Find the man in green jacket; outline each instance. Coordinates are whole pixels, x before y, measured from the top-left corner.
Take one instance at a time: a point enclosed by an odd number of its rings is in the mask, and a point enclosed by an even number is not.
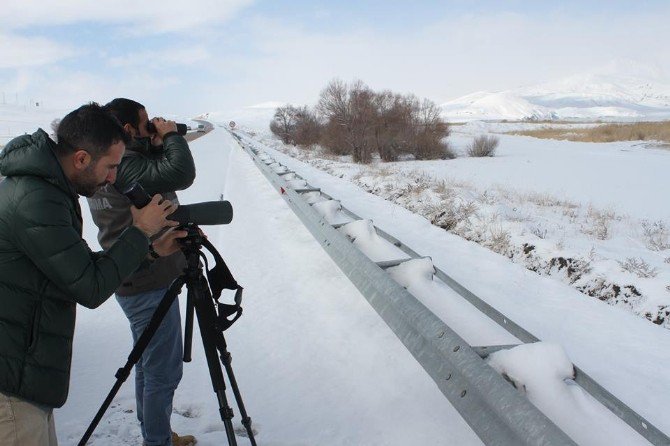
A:
[[[0,442],[4,446],[55,446],[56,440],[52,409],[64,405],[68,393],[76,303],[92,309],[101,305],[113,292],[148,256],[149,238],[165,228],[177,224],[165,218],[176,209],[171,202],[156,195],[145,208],[132,210],[132,223],[105,252],[92,252],[82,237],[82,221],[78,195],[92,196],[98,188],[115,181],[117,168],[124,152],[127,138],[117,120],[96,103],[83,106],[64,117],[59,126],[56,144],[41,128],[33,134],[15,138],[0,152],[0,174],[6,176],[0,183]],[[167,254],[178,250],[177,237],[186,235],[181,231],[172,231],[158,242],[161,251]]]
[[[178,203],[175,191],[188,188],[195,180],[195,166],[188,144],[178,133],[174,122],[158,118],[151,120],[156,130],[149,132],[149,118],[144,105],[130,99],[116,98],[104,107],[120,121],[127,133],[133,138],[119,166],[116,184],[104,187],[88,200],[93,219],[99,230],[98,239],[102,247],[111,246],[132,222],[130,201],[120,192],[136,181],[150,194],[160,194],[167,200]],[[195,444],[195,438],[190,435],[180,436],[172,432],[170,420],[174,393],[181,379],[183,351],[179,302],[175,299],[135,368],[136,412],[145,446],[185,446]],[[135,341],[140,337],[172,281],[180,275],[187,264],[181,251],[169,256],[154,255],[152,261],[143,263],[116,291],[116,299],[130,322],[132,334]]]

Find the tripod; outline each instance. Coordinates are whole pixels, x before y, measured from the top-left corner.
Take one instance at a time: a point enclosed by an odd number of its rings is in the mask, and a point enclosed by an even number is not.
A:
[[[223,334],[242,314],[241,302],[242,290],[233,277],[221,256],[211,243],[203,236],[195,224],[189,223],[183,227],[189,233],[181,242],[181,248],[187,260],[187,266],[181,275],[173,281],[154,313],[149,323],[136,343],[128,357],[126,364],[115,373],[117,380],[78,445],[84,446],[97,426],[121,386],[129,376],[133,366],[140,360],[142,355],[172,304],[180,293],[182,287],[185,283],[188,291],[184,341],[184,362],[191,362],[191,354],[194,313],[197,317],[210,376],[219,406],[219,413],[224,424],[229,446],[237,446],[232,420],[234,415],[226,396],[226,387],[221,364],[223,364],[242,418],[242,422],[252,446],[256,446],[254,435],[251,425],[251,418],[247,415],[231,364],[231,357]],[[207,269],[207,279],[203,276],[201,257],[208,269],[207,259],[200,249],[204,246],[214,256],[216,264],[211,270]],[[231,305],[217,302],[224,288],[235,290],[235,303]]]

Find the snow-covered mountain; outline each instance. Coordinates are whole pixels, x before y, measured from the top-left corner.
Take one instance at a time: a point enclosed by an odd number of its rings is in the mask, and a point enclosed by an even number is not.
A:
[[[452,120],[493,120],[500,119],[521,120],[614,118],[627,119],[670,119],[670,85],[651,78],[621,74],[586,74],[573,76],[554,82],[550,82],[498,92],[479,91],[447,102],[441,105],[445,117]]]

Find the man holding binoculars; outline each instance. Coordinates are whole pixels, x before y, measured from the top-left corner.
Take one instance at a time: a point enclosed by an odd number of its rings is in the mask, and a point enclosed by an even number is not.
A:
[[[130,99],[118,98],[105,105],[105,109],[119,120],[125,131],[132,139],[118,168],[116,183],[100,189],[89,201],[92,217],[99,230],[98,238],[103,248],[114,243],[131,223],[131,202],[121,192],[131,184],[137,182],[151,195],[160,194],[166,200],[179,204],[175,191],[186,189],[195,180],[195,168],[188,144],[174,122],[158,118],[150,120],[144,105]],[[148,446],[186,446],[196,444],[193,436],[179,436],[172,432],[170,422],[173,396],[182,376],[182,351],[181,318],[177,299],[175,300],[135,368],[137,417],[140,422],[144,444]],[[141,335],[172,281],[180,275],[185,265],[185,258],[180,251],[168,255],[156,246],[152,246],[145,261],[116,291],[116,299],[129,320],[134,341]]]

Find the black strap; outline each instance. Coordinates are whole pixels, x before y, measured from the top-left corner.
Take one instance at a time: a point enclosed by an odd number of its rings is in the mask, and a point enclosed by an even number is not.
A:
[[[240,290],[242,289],[233,276],[222,257],[209,240],[203,237],[202,244],[213,256],[215,260],[215,265],[211,270],[207,268],[207,275],[212,293],[215,299],[219,298],[223,289]]]
[[[217,324],[217,328],[221,331],[225,331],[242,316],[242,311],[241,302],[242,298],[243,288],[237,283],[222,257],[209,240],[203,239],[202,244],[213,256],[215,260],[215,266],[210,270],[206,256],[202,254],[205,264],[210,289],[214,298],[217,302],[218,311]],[[218,302],[223,289],[236,290],[234,300],[234,304],[226,304]]]

